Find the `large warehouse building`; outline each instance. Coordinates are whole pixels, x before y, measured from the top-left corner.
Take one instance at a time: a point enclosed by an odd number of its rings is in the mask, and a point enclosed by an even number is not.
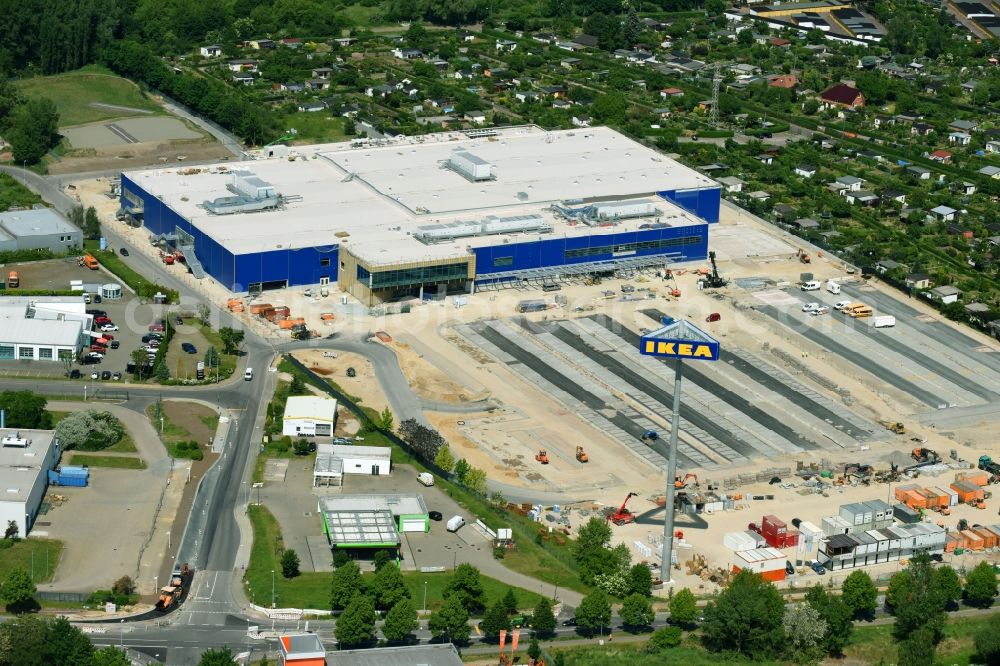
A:
[[[256,160],[201,168],[159,169],[122,173],[120,217],[143,223],[154,236],[181,249],[194,276],[210,275],[235,293],[291,286],[335,283],[365,303],[450,291],[461,291],[525,279],[540,280],[705,259],[709,223],[718,222],[721,192],[716,182],[608,128],[547,132],[535,126],[410,137],[375,146],[352,143],[269,149]]]
[[[0,498],[0,524],[6,529],[10,521],[14,521],[18,528],[17,536],[23,538],[28,534],[36,518],[47,487],[47,473],[57,465],[60,457],[60,448],[53,431],[31,430],[14,431],[9,429],[0,432],[0,484],[4,489],[4,493]]]

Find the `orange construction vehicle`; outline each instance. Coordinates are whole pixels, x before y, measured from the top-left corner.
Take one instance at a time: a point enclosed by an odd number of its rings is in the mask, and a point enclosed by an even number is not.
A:
[[[539,462],[544,465],[545,464],[549,464],[549,459],[547,454],[547,450],[541,449],[535,457],[535,460]]]
[[[589,462],[589,458],[582,446],[576,446],[576,458],[578,462],[585,463]]]
[[[684,475],[683,479],[679,476],[675,477],[675,489],[682,489],[687,487],[687,482],[693,479],[695,486],[699,486],[698,476],[692,473],[688,473]]]
[[[95,257],[89,254],[85,254],[81,259],[81,265],[86,267],[92,270],[98,270],[98,262]]]
[[[799,248],[797,253],[797,257],[801,263],[806,264],[811,263],[811,256],[803,248]]]
[[[7,286],[10,288],[15,288],[19,286],[19,276],[17,271],[10,271],[8,275]]]
[[[635,517],[633,513],[625,507],[632,497],[639,495],[634,492],[630,492],[625,499],[619,509],[608,516],[608,520],[619,526],[632,523],[635,521]]]

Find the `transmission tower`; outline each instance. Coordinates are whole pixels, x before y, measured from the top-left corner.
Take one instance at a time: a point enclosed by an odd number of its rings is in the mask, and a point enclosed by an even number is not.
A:
[[[714,64],[714,74],[712,84],[712,89],[711,106],[709,112],[709,124],[716,129],[718,128],[718,115],[719,93],[722,80],[721,68],[723,64],[721,61]]]

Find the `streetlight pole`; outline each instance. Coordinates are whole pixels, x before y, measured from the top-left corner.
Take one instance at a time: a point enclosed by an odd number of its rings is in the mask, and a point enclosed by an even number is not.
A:
[[[272,609],[276,607],[275,594],[275,571],[271,569],[272,587]]]
[[[424,583],[423,609],[423,613],[426,614],[427,606],[427,589],[428,581],[425,580]]]

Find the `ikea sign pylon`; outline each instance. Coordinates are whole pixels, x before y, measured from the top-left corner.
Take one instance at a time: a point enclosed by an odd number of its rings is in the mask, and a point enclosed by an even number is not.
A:
[[[643,335],[640,342],[639,349],[641,354],[664,358],[718,361],[720,352],[719,342],[686,320],[672,320],[661,328]]]

